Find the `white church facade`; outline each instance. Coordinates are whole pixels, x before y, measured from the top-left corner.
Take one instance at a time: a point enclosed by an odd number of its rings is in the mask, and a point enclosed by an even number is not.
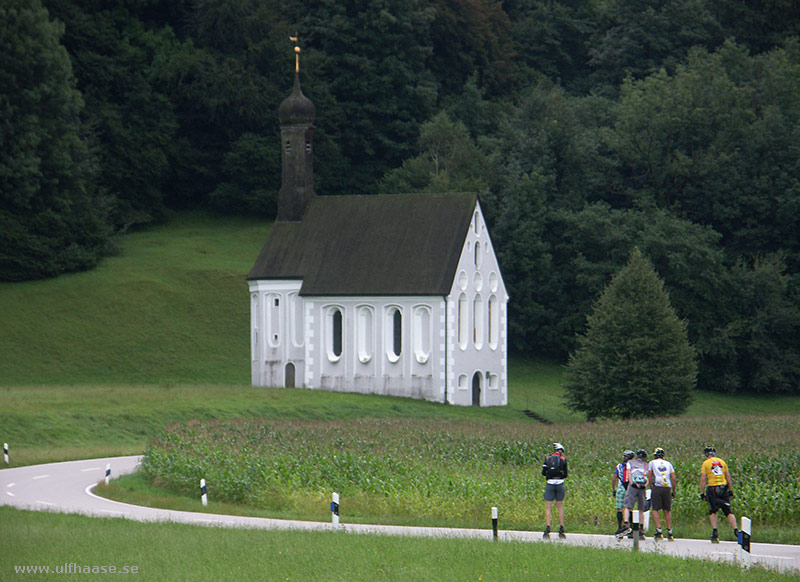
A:
[[[312,169],[314,105],[302,94],[297,75],[294,90],[279,108],[283,149],[283,180],[279,198],[278,217],[248,277],[251,315],[251,369],[253,385],[268,387],[294,387],[411,397],[458,405],[494,406],[507,405],[507,293],[477,195],[429,194],[360,196],[315,196]]]

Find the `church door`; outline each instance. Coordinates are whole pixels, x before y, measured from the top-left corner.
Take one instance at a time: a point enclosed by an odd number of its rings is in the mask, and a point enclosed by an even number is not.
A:
[[[473,377],[472,382],[472,406],[480,406],[481,384],[482,376],[480,372],[476,372]]]
[[[285,369],[285,387],[290,388],[295,388],[295,365],[291,362],[286,364]]]

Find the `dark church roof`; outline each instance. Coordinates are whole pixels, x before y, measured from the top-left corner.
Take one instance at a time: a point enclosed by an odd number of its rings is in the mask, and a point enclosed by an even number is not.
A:
[[[447,295],[450,291],[477,199],[475,195],[441,194],[415,194],[411,195],[337,196],[319,196],[312,199],[301,222],[276,222],[247,279],[303,279],[300,295],[327,295],[346,296],[369,295]]]

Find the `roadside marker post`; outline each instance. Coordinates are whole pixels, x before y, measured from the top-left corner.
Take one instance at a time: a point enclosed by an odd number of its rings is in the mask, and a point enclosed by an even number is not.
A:
[[[9,452],[8,444],[4,442],[3,446],[4,460],[6,465],[10,464],[9,463]]]
[[[743,566],[750,566],[750,556],[751,520],[747,517],[741,517],[741,525],[738,533],[739,553],[740,560]]]
[[[204,478],[200,480],[201,497],[201,501],[203,506],[207,506],[208,501],[207,498],[207,488],[205,479]]]
[[[105,485],[108,485],[110,480],[111,472],[110,464],[109,462],[106,466],[105,475]]]
[[[650,515],[651,511],[649,509],[643,512],[643,517],[641,521],[642,525],[642,531],[647,531],[649,528]],[[652,489],[648,489],[645,495],[647,502],[647,504],[649,507],[652,493]]]
[[[339,526],[339,494],[335,492],[332,495],[332,501],[330,506],[332,514],[332,524],[335,528]]]
[[[498,507],[492,507],[492,523],[493,537],[493,541],[498,541]]]
[[[640,518],[640,511],[634,510],[632,513],[632,520],[631,524],[632,528],[632,534],[633,540],[632,551],[638,551],[639,549]]]

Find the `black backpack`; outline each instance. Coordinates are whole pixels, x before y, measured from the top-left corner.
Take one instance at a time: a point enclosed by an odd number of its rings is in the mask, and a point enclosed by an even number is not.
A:
[[[556,478],[565,478],[565,467],[566,463],[564,457],[554,454],[545,459],[543,474],[549,479]]]

